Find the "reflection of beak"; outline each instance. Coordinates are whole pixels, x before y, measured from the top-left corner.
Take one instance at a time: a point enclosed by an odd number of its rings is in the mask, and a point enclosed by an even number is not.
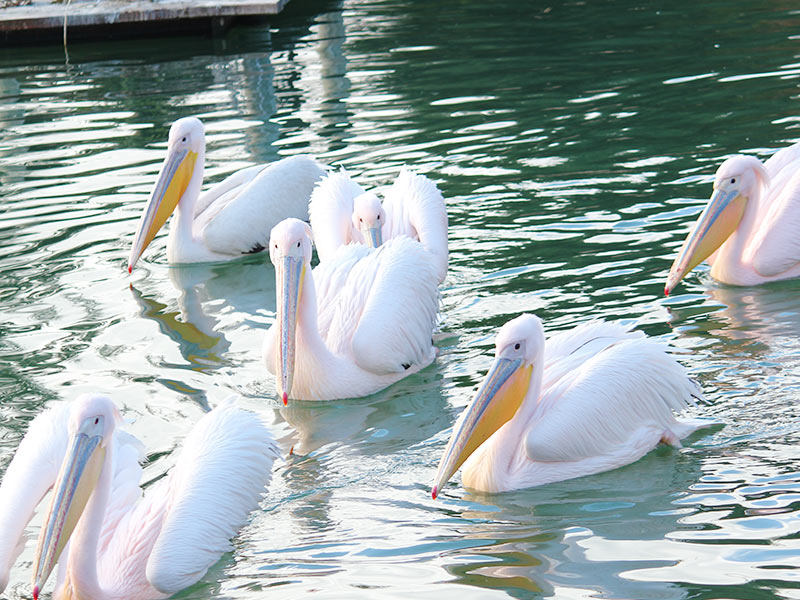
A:
[[[157,180],[139,224],[129,258],[128,268],[129,274],[141,255],[174,210],[189,184],[193,173],[198,153],[184,149],[179,151],[171,150],[164,161]]]
[[[295,364],[296,332],[296,323],[304,273],[304,262],[302,257],[285,256],[279,261],[276,269],[278,298],[277,305],[279,323],[280,349],[278,371],[278,391],[282,398],[284,405],[288,404],[288,395],[291,391]]]
[[[382,231],[380,226],[376,226],[374,227],[366,227],[362,228],[362,233],[367,241],[367,245],[373,248],[379,247],[382,243]]]
[[[455,426],[449,442],[440,462],[432,491],[432,498],[436,498],[439,492],[453,474],[473,452],[503,425],[511,419],[518,409],[528,391],[533,365],[522,366],[521,360],[497,357],[492,367],[471,403],[464,412]]]
[[[708,204],[700,216],[692,231],[685,241],[670,270],[665,288],[665,295],[669,295],[685,275],[709,256],[735,231],[742,217],[746,203],[746,198],[734,190],[726,192],[718,189],[713,192]]]
[[[103,437],[96,435],[90,436],[79,431],[71,440],[71,444],[62,464],[59,476],[54,486],[54,492],[45,523],[40,532],[33,575],[33,596],[37,598],[71,535],[98,481],[105,457],[105,448],[100,445]]]

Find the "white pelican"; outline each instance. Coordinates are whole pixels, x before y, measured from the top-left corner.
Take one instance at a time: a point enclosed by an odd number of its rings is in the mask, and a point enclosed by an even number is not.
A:
[[[434,498],[463,462],[463,485],[486,492],[499,492],[545,484],[609,470],[636,461],[662,441],[680,448],[679,440],[703,425],[700,421],[680,420],[673,415],[702,397],[698,386],[689,379],[683,367],[669,355],[667,346],[618,324],[595,321],[553,336],[546,342],[541,322],[537,317],[526,313],[506,323],[497,334],[495,361],[472,401],[456,423],[438,468],[432,492]]]
[[[711,266],[711,276],[721,282],[736,285],[751,285],[800,276],[800,154],[800,143],[778,151],[764,163],[752,156],[736,155],[724,161],[717,171],[712,196],[683,245],[671,268],[665,288],[665,294],[669,295],[685,275],[706,258]]]
[[[437,270],[438,282],[442,282],[446,276],[448,260],[448,219],[444,200],[436,185],[426,177],[403,169],[394,182],[386,191],[383,204],[373,192],[367,192],[343,170],[329,174],[319,181],[313,191],[309,205],[309,218],[314,235],[314,242],[321,262],[334,254],[339,246],[353,242],[377,247],[385,240],[404,235],[419,241],[433,256]]]
[[[190,263],[228,260],[265,249],[268,232],[279,221],[288,217],[307,218],[308,202],[314,183],[326,173],[320,164],[305,156],[288,157],[268,165],[258,165],[240,170],[201,195],[200,190],[203,179],[205,144],[204,128],[199,119],[190,117],[177,120],[170,129],[167,155],[140,221],[131,250],[128,266],[129,274],[143,252],[174,210],[176,217],[170,228],[167,245],[167,256],[170,263]]]
[[[430,364],[436,355],[431,338],[437,319],[439,299],[436,270],[428,252],[417,242],[407,237],[394,238],[376,249],[356,244],[344,245],[331,257],[311,271],[311,227],[296,219],[287,219],[273,228],[270,238],[270,257],[275,267],[276,278],[277,318],[266,334],[264,356],[268,372],[277,375],[278,392],[286,405],[288,397],[311,400],[351,398],[369,395]]]
[[[231,545],[229,541],[259,502],[278,452],[273,439],[258,417],[236,408],[232,400],[225,401],[201,419],[185,440],[183,450],[169,476],[158,481],[140,498],[142,447],[139,441],[116,427],[121,418],[113,402],[104,396],[87,394],[72,402],[45,411],[33,420],[0,484],[0,592],[7,586],[9,571],[25,542],[21,538],[34,510],[50,487],[55,489],[40,534],[33,572],[33,596],[36,600],[57,561],[59,565],[54,599],[152,599],[167,597],[198,581]]]

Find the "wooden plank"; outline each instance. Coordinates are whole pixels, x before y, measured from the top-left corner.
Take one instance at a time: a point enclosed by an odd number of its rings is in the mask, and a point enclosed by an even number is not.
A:
[[[157,1],[133,0],[128,2],[118,0],[84,1],[72,1],[67,8],[64,3],[34,4],[23,6],[13,6],[0,9],[0,32],[17,32],[48,29],[63,29],[64,23],[65,7],[68,11],[67,28],[72,28],[104,25],[108,26],[172,20],[222,18],[278,14],[290,0],[193,0],[181,1],[171,0]]]

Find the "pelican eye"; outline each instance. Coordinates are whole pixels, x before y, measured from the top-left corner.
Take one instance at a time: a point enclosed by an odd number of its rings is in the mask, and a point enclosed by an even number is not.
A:
[[[182,139],[183,144],[184,143],[187,142],[187,138],[185,135]]]
[[[380,220],[380,215],[377,215],[377,220]]]
[[[94,424],[97,425],[99,423],[99,419],[97,416],[94,420]]]
[[[300,241],[298,241],[296,246],[299,248],[301,244]]]
[[[735,178],[732,178],[730,182],[732,183],[730,184],[735,184],[736,180]]]
[[[516,343],[514,347],[515,350],[519,350],[520,348],[520,343]]]

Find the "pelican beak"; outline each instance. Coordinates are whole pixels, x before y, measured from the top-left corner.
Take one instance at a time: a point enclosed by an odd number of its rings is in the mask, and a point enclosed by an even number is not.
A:
[[[454,427],[453,432],[440,462],[431,495],[435,500],[439,492],[453,474],[473,452],[503,425],[513,417],[528,391],[533,365],[523,365],[520,358],[511,359],[498,356],[471,403],[464,411]]]
[[[297,312],[305,273],[305,264],[302,256],[284,256],[279,261],[276,269],[277,281],[277,306],[279,323],[280,349],[278,370],[278,391],[282,398],[284,405],[288,405],[288,396],[291,392],[295,362]]]
[[[128,272],[130,273],[143,252],[172,213],[186,190],[192,177],[198,156],[196,152],[184,148],[179,150],[170,150],[162,166],[157,180],[140,221],[130,254],[128,265]]]
[[[742,218],[747,199],[739,193],[737,189],[727,190],[715,189],[708,204],[700,216],[692,231],[686,239],[670,270],[665,287],[665,295],[669,295],[685,275],[713,253],[737,228]]]
[[[33,594],[36,599],[59,558],[75,527],[98,481],[105,457],[105,448],[102,444],[103,438],[95,432],[103,428],[103,416],[87,420],[72,439],[55,484],[51,503],[39,536],[33,574]]]
[[[366,227],[366,226],[362,228],[362,233],[367,242],[370,247],[375,248],[379,247],[382,243],[382,231],[380,226]]]

